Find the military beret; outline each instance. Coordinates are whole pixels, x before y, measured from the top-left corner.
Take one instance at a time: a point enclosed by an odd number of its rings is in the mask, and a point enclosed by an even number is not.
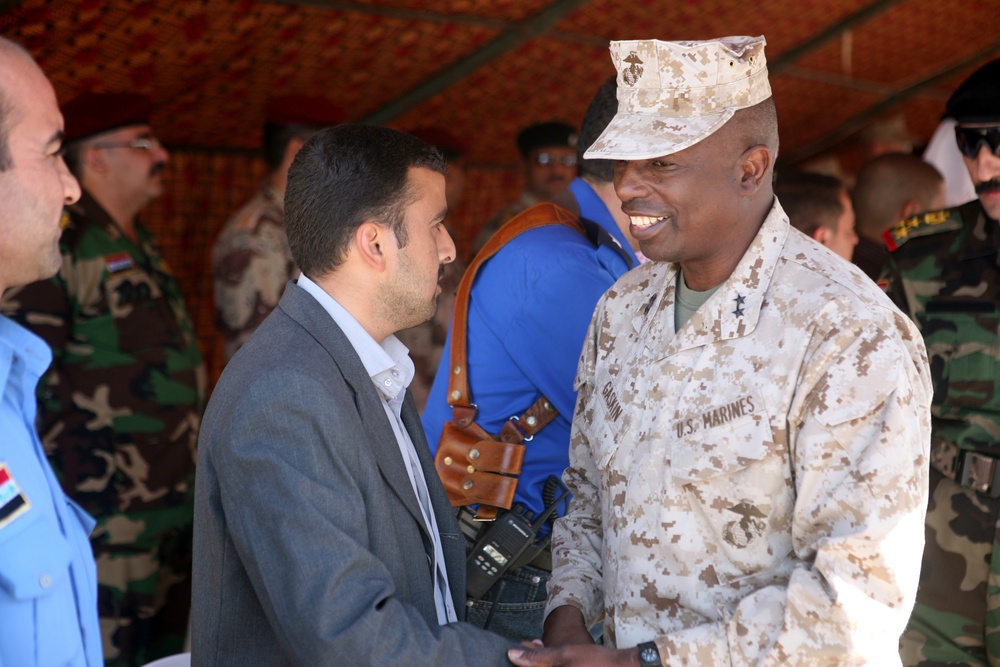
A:
[[[102,93],[88,92],[72,100],[63,106],[61,110],[65,123],[65,142],[77,141],[91,136],[123,127],[148,124],[152,106],[151,101],[147,96],[130,93]]]
[[[323,97],[314,95],[285,95],[272,98],[267,102],[265,113],[267,123],[277,125],[333,126],[344,122],[348,119],[343,110]]]
[[[526,158],[535,149],[557,146],[561,147],[576,148],[577,134],[575,127],[559,122],[547,122],[533,125],[526,128],[517,135],[517,144],[522,156]]]
[[[946,105],[946,117],[951,117],[962,123],[986,123],[1000,121],[1000,59],[996,59],[979,68],[954,91]]]
[[[454,159],[463,156],[468,150],[468,146],[463,142],[443,128],[432,126],[422,126],[409,130],[410,134],[430,145],[440,150],[447,160]]]

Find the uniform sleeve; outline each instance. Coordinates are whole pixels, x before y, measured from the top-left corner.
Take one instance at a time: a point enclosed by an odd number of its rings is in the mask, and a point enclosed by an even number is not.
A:
[[[68,292],[68,281],[74,281],[74,268],[71,256],[64,255],[61,272],[52,278],[32,283],[20,289],[9,292],[4,296],[3,312],[43,339],[51,349],[53,357],[52,364],[39,381],[37,392],[39,399],[39,431],[43,437],[71,404],[72,389],[64,379],[63,372],[68,356],[72,356],[71,333],[74,316],[74,306]]]
[[[910,355],[898,337],[874,328],[860,332],[842,352],[831,354],[844,335],[820,349],[800,376],[801,403],[788,417],[796,496],[791,528],[795,556],[802,563],[793,570],[786,587],[766,586],[743,598],[721,621],[656,638],[666,665],[724,664],[739,665],[898,665],[898,640],[914,604],[923,547],[930,433],[930,386],[925,354],[917,336]]]
[[[281,225],[264,216],[257,224],[255,229],[239,229],[228,232],[216,247],[214,261],[214,286],[217,323],[226,341],[226,355],[229,359],[246,341],[277,304],[287,282],[291,278],[294,271]]]
[[[908,301],[904,287],[904,282],[898,266],[894,259],[891,255],[886,263],[880,276],[879,283],[884,286],[883,288],[890,299],[902,312],[908,314],[912,319],[914,310]]]
[[[567,514],[555,523],[552,540],[553,570],[548,585],[546,616],[557,607],[569,605],[582,610],[587,627],[592,627],[603,611],[602,558],[603,533],[600,494],[600,477],[588,436],[587,425],[592,418],[593,374],[597,349],[597,323],[600,311],[600,305],[587,332],[580,358],[575,386],[578,393],[571,433],[570,462],[563,478],[573,497]]]

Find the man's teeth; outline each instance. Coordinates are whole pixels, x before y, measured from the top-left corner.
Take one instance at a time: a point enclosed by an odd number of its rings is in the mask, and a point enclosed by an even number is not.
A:
[[[648,227],[654,224],[662,221],[666,219],[665,217],[637,216],[630,216],[631,224],[637,227]]]

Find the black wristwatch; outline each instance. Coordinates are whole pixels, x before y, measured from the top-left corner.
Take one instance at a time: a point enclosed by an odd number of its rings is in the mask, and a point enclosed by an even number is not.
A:
[[[662,667],[662,665],[659,652],[655,642],[650,641],[638,644],[639,656],[639,663],[641,667]]]

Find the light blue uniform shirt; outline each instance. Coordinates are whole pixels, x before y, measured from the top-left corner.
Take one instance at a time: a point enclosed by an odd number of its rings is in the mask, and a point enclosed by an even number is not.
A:
[[[98,667],[103,664],[97,609],[96,567],[88,537],[96,522],[64,494],[47,460],[35,428],[37,382],[51,362],[51,351],[40,338],[0,315],[0,385],[3,391],[0,406],[0,667]]]
[[[525,444],[524,460],[514,499],[537,516],[544,510],[544,485],[549,476],[561,477],[569,462],[570,429],[576,397],[574,378],[587,329],[599,298],[619,277],[639,262],[600,196],[579,177],[570,186],[583,218],[595,222],[603,232],[597,245],[579,232],[557,225],[535,228],[513,239],[481,267],[472,288],[467,323],[467,362],[472,400],[479,408],[477,423],[489,433],[497,434],[509,417],[520,415],[544,394],[560,414]],[[431,451],[436,452],[444,423],[453,417],[447,399],[450,366],[451,328],[422,418]],[[566,505],[561,503],[557,514],[562,517]]]

